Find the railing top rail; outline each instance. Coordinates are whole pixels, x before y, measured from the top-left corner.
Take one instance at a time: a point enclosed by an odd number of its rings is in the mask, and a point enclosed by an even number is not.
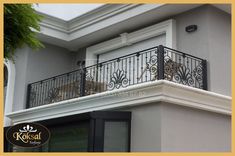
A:
[[[61,73],[63,74],[56,75],[52,77],[41,80],[31,83],[30,84],[30,85],[39,83],[50,80],[51,79],[55,79],[56,77],[60,77],[65,75],[69,75],[71,73],[77,72],[81,70],[82,69],[78,69],[65,73]]]
[[[103,64],[109,62],[114,61],[118,59],[124,58],[130,56],[140,53],[141,53],[152,50],[158,48],[158,46],[155,46],[153,47],[139,51],[126,55],[124,55],[120,57],[116,58],[101,62],[98,64]]]
[[[205,60],[204,59],[191,55],[177,50],[167,47],[163,46],[165,49],[169,49],[170,50],[181,54],[187,56],[197,59],[201,60]]]

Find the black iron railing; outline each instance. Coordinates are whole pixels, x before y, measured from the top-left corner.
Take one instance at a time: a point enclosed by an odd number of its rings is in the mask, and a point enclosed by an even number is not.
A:
[[[91,66],[82,68],[78,70],[33,83],[28,85],[27,109],[28,108],[34,107],[51,103],[83,96],[99,93],[101,92],[123,88],[141,83],[163,79],[186,85],[202,89],[207,90],[207,69],[206,60],[166,47],[162,45],[134,53],[107,61]]]

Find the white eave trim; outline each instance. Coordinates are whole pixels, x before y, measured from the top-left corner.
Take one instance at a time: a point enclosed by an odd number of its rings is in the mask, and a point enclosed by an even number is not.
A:
[[[47,36],[54,37],[63,41],[68,42],[83,36],[86,35],[87,31],[81,32],[79,31],[88,27],[89,26],[99,23],[103,26],[103,21],[109,18],[111,18],[122,13],[139,7],[139,10],[128,14],[128,16],[124,17],[124,18],[112,21],[112,22],[108,24],[111,25],[143,13],[160,7],[166,4],[157,4],[153,5],[149,4],[120,4],[112,5],[108,4],[102,6],[76,18],[69,21],[65,21],[61,19],[39,12],[37,13],[44,16],[44,18],[40,24],[41,28],[40,34]],[[95,31],[94,28],[89,31]],[[99,29],[100,25],[96,27]],[[105,26],[108,26],[107,23]]]
[[[149,82],[125,88],[105,92],[83,97],[72,99],[50,104],[28,109],[18,111],[6,114],[7,117],[11,118],[14,124],[25,122],[30,122],[43,120],[77,114],[94,111],[101,110],[105,110],[121,108],[129,106],[139,105],[143,105],[151,103],[166,102],[170,104],[174,104],[203,110],[227,115],[231,115],[231,97],[226,96],[219,94],[191,87],[164,80]],[[126,96],[128,95],[133,95],[131,96]],[[134,95],[139,95],[137,96],[132,96]]]

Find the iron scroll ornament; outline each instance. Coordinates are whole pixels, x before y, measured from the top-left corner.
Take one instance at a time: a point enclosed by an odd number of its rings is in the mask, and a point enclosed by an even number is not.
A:
[[[183,65],[178,69],[178,70],[176,74],[174,75],[175,81],[181,84],[188,85],[188,86],[192,86],[194,84],[194,80],[190,71],[190,69]]]
[[[195,78],[195,82],[197,82],[198,83],[200,88],[203,88],[203,69],[201,63],[197,66],[196,66],[194,70],[193,71],[193,75]]]
[[[128,84],[128,79],[126,77],[126,72],[123,70],[118,69],[117,71],[113,73],[110,81],[108,85],[109,89],[112,90],[116,88],[119,89],[121,87],[126,87]]]

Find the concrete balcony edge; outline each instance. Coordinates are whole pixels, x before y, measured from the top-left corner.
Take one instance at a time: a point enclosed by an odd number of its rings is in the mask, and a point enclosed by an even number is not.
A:
[[[169,103],[203,110],[222,114],[227,115],[231,115],[231,103],[232,97],[226,96],[212,92],[199,89],[179,84],[165,80],[159,80],[157,81],[148,82],[128,87],[91,95],[67,100],[45,105],[27,109],[17,111],[6,114],[6,117],[10,118],[14,124],[25,122],[31,122],[49,119],[66,116],[88,112],[102,110],[108,110],[120,108],[137,105],[143,105],[151,103],[165,102]]]

